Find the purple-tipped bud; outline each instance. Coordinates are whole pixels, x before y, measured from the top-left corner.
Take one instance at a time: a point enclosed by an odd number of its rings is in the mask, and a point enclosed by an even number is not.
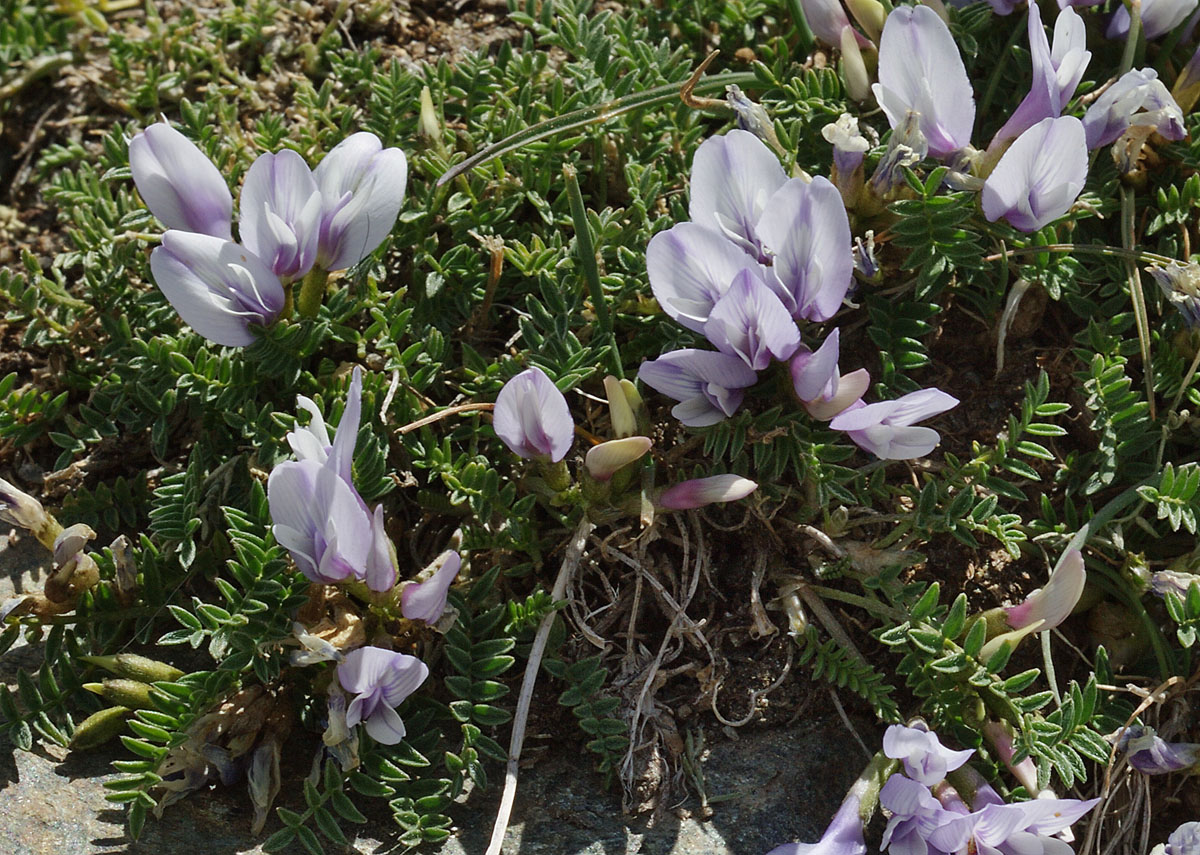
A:
[[[299,154],[289,149],[273,154],[264,154],[258,157],[246,175],[241,194],[239,231],[244,245],[257,255],[275,274],[291,282],[305,275],[316,262],[322,203],[322,197],[311,171]]]
[[[655,360],[642,363],[638,372],[639,379],[656,390],[680,402],[672,411],[672,415],[688,426],[701,427],[714,424],[733,414],[741,405],[745,389],[755,384],[758,375],[739,358],[720,353],[690,349],[684,349],[663,354]]]
[[[1014,763],[1015,754],[1012,730],[1006,725],[996,721],[989,720],[983,725],[982,734],[991,744],[998,759],[1002,762],[1025,789],[1027,794],[1032,798],[1037,797],[1039,792],[1036,765],[1030,756],[1018,763]]]
[[[397,744],[405,735],[405,726],[395,708],[420,687],[428,675],[428,668],[422,661],[409,655],[369,646],[351,651],[337,668],[338,679],[343,689],[355,696],[346,710],[346,725],[352,728],[362,721],[368,734],[379,743],[389,745]]]
[[[1002,157],[984,184],[981,201],[985,216],[992,222],[1004,217],[1015,228],[1028,233],[1035,232],[1068,212],[1082,190],[1087,174],[1087,151],[1084,128],[1078,119],[1068,116],[1044,119],[1022,133]]]
[[[590,475],[598,481],[608,481],[621,468],[639,459],[647,453],[652,446],[652,442],[649,438],[641,436],[633,436],[601,443],[589,449],[585,457],[585,465]]]
[[[959,403],[958,399],[937,389],[928,389],[910,393],[896,400],[848,408],[830,422],[831,429],[846,432],[857,445],[883,459],[913,459],[930,453],[940,441],[940,436],[935,430],[914,425],[918,422],[951,409]]]
[[[514,453],[524,458],[546,458],[554,462],[563,460],[574,440],[574,426],[566,399],[546,374],[540,368],[532,367],[520,373],[507,382],[498,395],[494,411],[493,426],[497,435]]]
[[[1194,262],[1174,262],[1168,265],[1152,266],[1146,269],[1157,283],[1168,302],[1180,312],[1189,327],[1200,327],[1200,265]]]
[[[1152,127],[1165,139],[1178,140],[1186,136],[1183,113],[1153,68],[1130,70],[1108,88],[1088,109],[1082,121],[1086,133],[1087,149],[1094,149],[1113,142],[1132,126]]]
[[[659,495],[657,503],[661,508],[672,510],[686,510],[698,508],[710,504],[737,501],[747,496],[757,488],[757,483],[743,477],[731,474],[725,474],[684,481],[669,488]]]
[[[1061,624],[1071,613],[1082,594],[1086,581],[1086,572],[1082,553],[1078,550],[1070,550],[1064,554],[1045,587],[1033,591],[1021,604],[1005,609],[1009,625],[1015,629],[1022,629],[1041,621],[1039,631],[1052,629]]]
[[[347,268],[359,262],[376,249],[391,232],[405,197],[407,178],[407,159],[399,148],[383,148],[381,141],[370,132],[358,132],[342,141],[329,152],[313,172],[322,197],[319,239],[318,262],[323,269],[333,271]]]
[[[933,156],[944,160],[969,145],[975,110],[973,92],[956,44],[945,22],[931,9],[925,6],[897,6],[887,17],[880,42],[878,78],[873,90],[893,129],[902,125],[909,111],[917,112],[921,131]]]
[[[135,185],[150,211],[168,228],[210,235],[227,241],[231,239],[232,197],[228,187],[215,165],[187,138],[164,122],[153,125],[135,136],[129,143],[129,161]]]
[[[1153,728],[1133,725],[1105,738],[1125,754],[1130,765],[1141,773],[1148,775],[1158,775],[1193,769],[1200,761],[1200,744],[1167,742],[1157,735]]]
[[[446,609],[448,590],[460,571],[462,562],[458,551],[448,550],[440,555],[418,575],[416,580],[404,584],[401,593],[401,607],[403,616],[410,620],[418,620],[430,625],[437,623]]]
[[[283,285],[277,276],[252,252],[239,244],[210,235],[172,230],[163,235],[162,244],[151,253],[151,268],[155,282],[182,319],[200,335],[218,344],[238,347],[250,345],[256,340],[249,325],[266,326],[273,322],[282,310],[285,300]]]

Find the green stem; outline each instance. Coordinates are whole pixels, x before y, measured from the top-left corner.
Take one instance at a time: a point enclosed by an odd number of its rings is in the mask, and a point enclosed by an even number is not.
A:
[[[1149,323],[1144,293],[1141,282],[1139,269],[1132,259],[1127,258],[1126,262],[1129,286],[1137,330],[1150,417],[1153,421],[1156,417],[1156,409],[1153,388],[1153,366],[1151,361]],[[1133,189],[1123,185],[1121,191],[1122,237],[1124,248],[1128,251],[1133,251],[1135,243],[1135,197]]]
[[[485,148],[447,171],[436,182],[440,186],[483,163],[502,156],[527,145],[556,135],[598,123],[602,123],[627,113],[643,109],[661,107],[678,99],[682,82],[666,84],[600,104],[573,111],[540,123],[510,136]],[[724,92],[726,85],[754,86],[758,79],[754,72],[730,72],[703,78],[694,86],[693,93],[699,95],[714,92]]]
[[[323,299],[328,278],[328,272],[316,265],[301,281],[300,291],[298,301],[298,309],[300,317],[312,319],[317,317]]]
[[[622,364],[606,299],[603,292],[590,225],[578,181],[576,168],[570,163],[563,166],[563,174],[566,181],[568,198],[575,230],[578,256],[590,293],[597,322],[604,337],[608,339],[611,350],[611,362],[614,375],[619,379],[624,377]]]
[[[1027,29],[1028,25],[1028,11],[1026,16],[1017,22],[1007,42],[1001,52],[1000,57],[989,79],[988,85],[978,111],[978,115],[987,115],[999,85],[1002,73],[1011,54],[1013,49]]]
[[[823,598],[838,601],[859,607],[879,617],[888,618],[899,621],[907,620],[907,614],[901,610],[879,602],[873,599],[817,584],[806,583],[807,587]]]
[[[1141,7],[1141,0],[1126,0],[1125,4],[1130,16],[1130,23],[1126,41],[1122,55],[1121,64],[1117,72],[1117,78],[1132,69],[1137,47],[1142,30]]]
[[[796,47],[796,55],[806,56],[814,44],[815,40],[814,35],[806,19],[800,0],[787,0],[787,7],[794,26],[794,32],[797,40]]]
[[[1064,243],[1066,244],[1050,244],[1039,246],[1025,246],[1006,249],[1001,253],[991,256],[986,260],[994,260],[1002,256],[1033,255],[1044,252],[1064,253],[1075,252],[1158,264],[1173,264],[1175,260],[1157,253],[1131,248],[1121,248],[1104,245]]]

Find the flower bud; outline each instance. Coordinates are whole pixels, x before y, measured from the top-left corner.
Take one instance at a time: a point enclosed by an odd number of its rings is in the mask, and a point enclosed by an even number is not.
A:
[[[846,0],[845,4],[850,13],[863,28],[870,40],[878,44],[883,30],[887,13],[882,4],[876,0]],[[939,13],[945,19],[945,14]]]
[[[121,678],[149,683],[161,681],[166,682],[173,682],[184,676],[185,672],[168,664],[136,654],[124,653],[107,656],[84,656],[78,657],[84,661],[102,668]]]
[[[726,474],[684,481],[669,488],[659,496],[657,504],[660,508],[670,510],[683,510],[699,508],[712,503],[737,501],[747,496],[758,487],[756,482],[734,474]]]
[[[588,451],[585,458],[585,464],[590,475],[598,481],[607,481],[621,468],[639,459],[647,453],[653,444],[649,438],[640,436],[631,436],[626,438],[608,441],[595,446]]]
[[[618,439],[633,436],[637,431],[637,426],[635,414],[621,381],[611,375],[605,377],[604,384],[609,406],[610,418],[613,433]]]
[[[852,28],[848,27],[842,30],[840,47],[842,52],[841,71],[847,94],[854,100],[861,102],[868,100],[871,96],[871,80],[854,32]]]
[[[69,744],[70,750],[89,750],[107,742],[120,733],[124,728],[125,717],[131,710],[122,706],[113,706],[94,713],[77,726]]]
[[[156,709],[150,697],[151,685],[135,680],[117,678],[119,679],[106,679],[99,683],[83,683],[83,688],[100,696],[110,703],[116,704],[133,709]]]
[[[461,557],[457,551],[447,550],[440,555],[418,575],[417,580],[404,584],[401,593],[401,613],[408,620],[421,621],[429,625],[435,624],[446,609],[449,588],[457,576],[462,564]]]

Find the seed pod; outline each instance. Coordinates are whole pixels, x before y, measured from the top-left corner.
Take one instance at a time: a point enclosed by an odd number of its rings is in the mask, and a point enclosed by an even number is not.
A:
[[[168,664],[136,654],[123,653],[109,656],[81,656],[82,660],[105,669],[119,677],[149,683],[160,681],[174,682],[186,673]]]
[[[76,728],[69,745],[72,750],[88,750],[99,746],[113,738],[123,730],[125,717],[130,711],[127,707],[115,706],[98,711],[87,718]]]
[[[156,709],[150,698],[151,686],[137,680],[120,679],[107,679],[100,683],[84,683],[82,687],[100,696],[109,702],[136,709]]]

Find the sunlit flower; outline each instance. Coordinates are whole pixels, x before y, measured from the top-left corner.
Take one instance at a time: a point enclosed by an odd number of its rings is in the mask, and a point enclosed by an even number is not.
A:
[[[745,388],[753,386],[758,376],[742,359],[722,353],[692,349],[682,349],[664,354],[653,360],[642,363],[638,372],[639,379],[656,390],[680,402],[672,411],[672,415],[687,426],[700,427],[714,424],[733,414],[741,406]]]
[[[829,420],[859,401],[869,386],[870,378],[866,369],[859,369],[847,375],[840,375],[838,366],[840,334],[836,327],[815,352],[802,346],[791,359],[789,367],[794,389],[805,408],[812,417],[821,420]]]
[[[891,725],[885,732],[882,744],[884,754],[889,758],[902,760],[905,775],[929,788],[945,779],[947,773],[957,769],[967,762],[974,750],[954,751],[943,746],[936,735],[923,726]]]
[[[501,390],[496,401],[493,417],[493,427],[497,435],[511,451],[524,458],[544,458],[557,463],[567,454],[574,440],[574,426],[566,399],[550,379],[540,368],[532,367],[511,378]]]
[[[316,262],[322,204],[322,196],[311,171],[299,154],[289,149],[273,154],[267,153],[259,156],[248,170],[241,192],[239,208],[239,231],[243,244],[258,256],[272,271],[285,280],[294,280],[305,275]]]
[[[981,201],[985,216],[992,222],[1002,218],[1021,231],[1034,232],[1067,213],[1083,188],[1087,173],[1087,149],[1083,127],[1078,119],[1069,116],[1044,119],[1022,133],[1002,157],[984,184]]]
[[[405,197],[407,178],[407,158],[399,148],[383,148],[381,141],[371,132],[359,132],[348,137],[332,149],[317,166],[313,173],[322,198],[319,232],[318,262],[324,270],[333,271],[349,267],[359,262],[376,249],[392,230]]]
[[[940,441],[940,435],[931,428],[915,426],[915,423],[951,409],[959,403],[958,399],[937,389],[928,389],[910,393],[898,399],[850,408],[837,415],[830,423],[831,430],[845,431],[856,444],[883,459],[912,459],[928,454]]]
[[[227,184],[216,166],[184,135],[164,122],[151,126],[135,136],[129,143],[129,163],[134,182],[147,207],[168,228],[210,235],[227,241],[231,239],[232,197]]]
[[[343,689],[355,696],[346,710],[346,725],[351,728],[362,722],[368,734],[380,744],[397,744],[406,734],[405,726],[395,708],[420,687],[428,675],[428,667],[418,658],[405,654],[368,646],[351,651],[337,668],[338,679]]]

